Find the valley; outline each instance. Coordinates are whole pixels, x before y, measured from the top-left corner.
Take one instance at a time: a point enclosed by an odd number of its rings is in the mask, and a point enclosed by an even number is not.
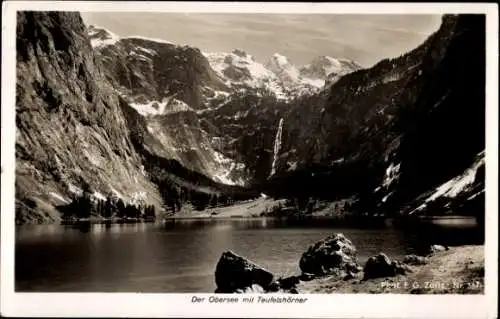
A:
[[[228,53],[207,53],[197,48],[139,36],[121,37],[103,28],[85,25],[77,13],[20,13],[18,28],[17,140],[16,145],[17,168],[16,190],[19,203],[16,215],[19,223],[57,221],[60,217],[60,207],[86,192],[91,203],[88,214],[97,214],[94,203],[111,198],[139,207],[153,205],[158,216],[173,215],[190,207],[220,206],[259,198],[262,194],[295,203],[292,210],[300,213],[307,202],[339,201],[350,199],[352,213],[389,215],[434,214],[438,211],[478,216],[484,213],[484,106],[484,55],[482,51],[484,18],[472,15],[443,16],[441,27],[417,48],[398,57],[384,60],[368,69],[351,60],[321,56],[302,66],[294,66],[287,57],[276,53],[263,64],[240,48]]]

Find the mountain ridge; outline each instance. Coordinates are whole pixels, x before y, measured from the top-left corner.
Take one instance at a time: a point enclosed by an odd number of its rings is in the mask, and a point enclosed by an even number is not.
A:
[[[246,125],[237,124],[242,121],[249,122],[255,115],[265,128],[273,125],[275,113],[269,122],[266,118],[280,109],[273,106],[277,103],[286,103],[297,95],[304,94],[312,94],[322,87],[325,79],[317,81],[316,87],[311,86],[309,80],[302,83],[299,77],[286,86],[280,78],[242,49],[235,49],[230,53],[207,53],[193,47],[178,45],[162,40],[133,37],[119,37],[104,29],[88,26],[87,32],[94,43],[95,54],[101,59],[108,78],[122,97],[141,114],[147,117],[148,128],[157,139],[148,141],[150,149],[160,156],[175,159],[181,162],[188,168],[206,175],[219,182],[228,184],[249,185],[256,171],[265,170],[266,163],[259,164],[249,159],[243,146],[231,147],[221,146],[232,143],[245,144],[242,140],[246,134]],[[262,114],[252,107],[257,104],[264,105]],[[229,113],[221,118],[222,108],[228,109]],[[246,97],[254,96],[251,103]],[[273,149],[270,144],[265,149]],[[341,71],[347,73],[352,69]]]
[[[301,66],[293,66],[286,57],[278,53],[273,54],[265,63],[260,63],[243,49],[236,48],[229,52],[202,52],[212,67],[225,81],[228,86],[235,85],[246,85],[255,88],[264,88],[271,91],[280,98],[287,99],[287,95],[299,93],[310,93],[323,86],[328,75],[334,72],[342,75],[363,68],[357,62],[344,59],[336,59],[326,56],[315,57],[309,64]],[[191,46],[175,44],[166,40],[136,36],[119,36],[104,28],[91,25],[88,28],[88,34],[94,47],[100,49],[105,46],[112,46],[121,41],[131,41],[139,39],[153,43],[161,43],[178,47],[191,47]],[[292,78],[279,78],[284,70],[279,70],[286,65],[272,62],[277,60],[286,61],[287,67],[292,69]],[[303,76],[309,74],[310,77]],[[266,86],[268,82],[272,83]]]

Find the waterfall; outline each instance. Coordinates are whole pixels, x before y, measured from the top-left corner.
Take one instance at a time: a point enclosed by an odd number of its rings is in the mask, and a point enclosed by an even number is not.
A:
[[[269,177],[273,176],[276,172],[276,166],[279,153],[281,149],[282,138],[283,118],[281,118],[279,122],[278,129],[275,139],[274,146],[273,160],[272,165],[271,172],[269,176]]]

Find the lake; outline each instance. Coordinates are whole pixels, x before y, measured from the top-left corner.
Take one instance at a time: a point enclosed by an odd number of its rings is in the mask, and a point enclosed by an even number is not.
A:
[[[396,228],[387,223],[381,225],[357,227],[341,225],[336,222],[319,221],[294,223],[289,221],[269,218],[239,218],[214,219],[183,219],[169,220],[164,223],[113,224],[88,224],[83,226],[59,225],[39,225],[21,226],[16,229],[15,268],[15,287],[18,292],[145,292],[153,293],[184,292],[211,292],[215,291],[214,273],[217,262],[223,251],[229,250],[248,258],[278,275],[291,275],[299,272],[298,264],[302,253],[315,242],[335,233],[342,233],[354,243],[358,250],[358,259],[363,265],[368,257],[382,251],[392,258],[402,258],[405,254],[414,253],[422,246],[433,243],[450,245],[471,244],[482,244],[482,232],[466,223],[432,223],[426,226]]]

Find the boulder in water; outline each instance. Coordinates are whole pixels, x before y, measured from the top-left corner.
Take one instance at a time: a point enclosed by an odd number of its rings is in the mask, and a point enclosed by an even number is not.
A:
[[[350,271],[354,272],[358,272],[359,268],[356,258],[356,249],[350,240],[346,238],[343,234],[339,233],[326,238],[309,247],[309,248],[301,257],[299,265],[302,272],[313,275],[328,275],[332,274],[345,275],[345,273]]]
[[[378,254],[378,255],[370,257],[366,263],[364,270],[364,280],[376,278],[389,277],[395,276],[399,274],[405,274],[406,269],[400,262],[396,261],[392,261],[388,256],[383,253]]]
[[[267,291],[270,292],[276,292],[280,291],[280,283],[278,281],[274,281],[267,287]]]
[[[218,293],[232,293],[238,290],[244,291],[248,290],[249,287],[253,289],[259,289],[258,287],[254,287],[255,284],[261,287],[263,291],[269,287],[273,281],[274,275],[268,271],[247,259],[237,255],[230,251],[227,251],[222,254],[216,267],[215,278]]]

